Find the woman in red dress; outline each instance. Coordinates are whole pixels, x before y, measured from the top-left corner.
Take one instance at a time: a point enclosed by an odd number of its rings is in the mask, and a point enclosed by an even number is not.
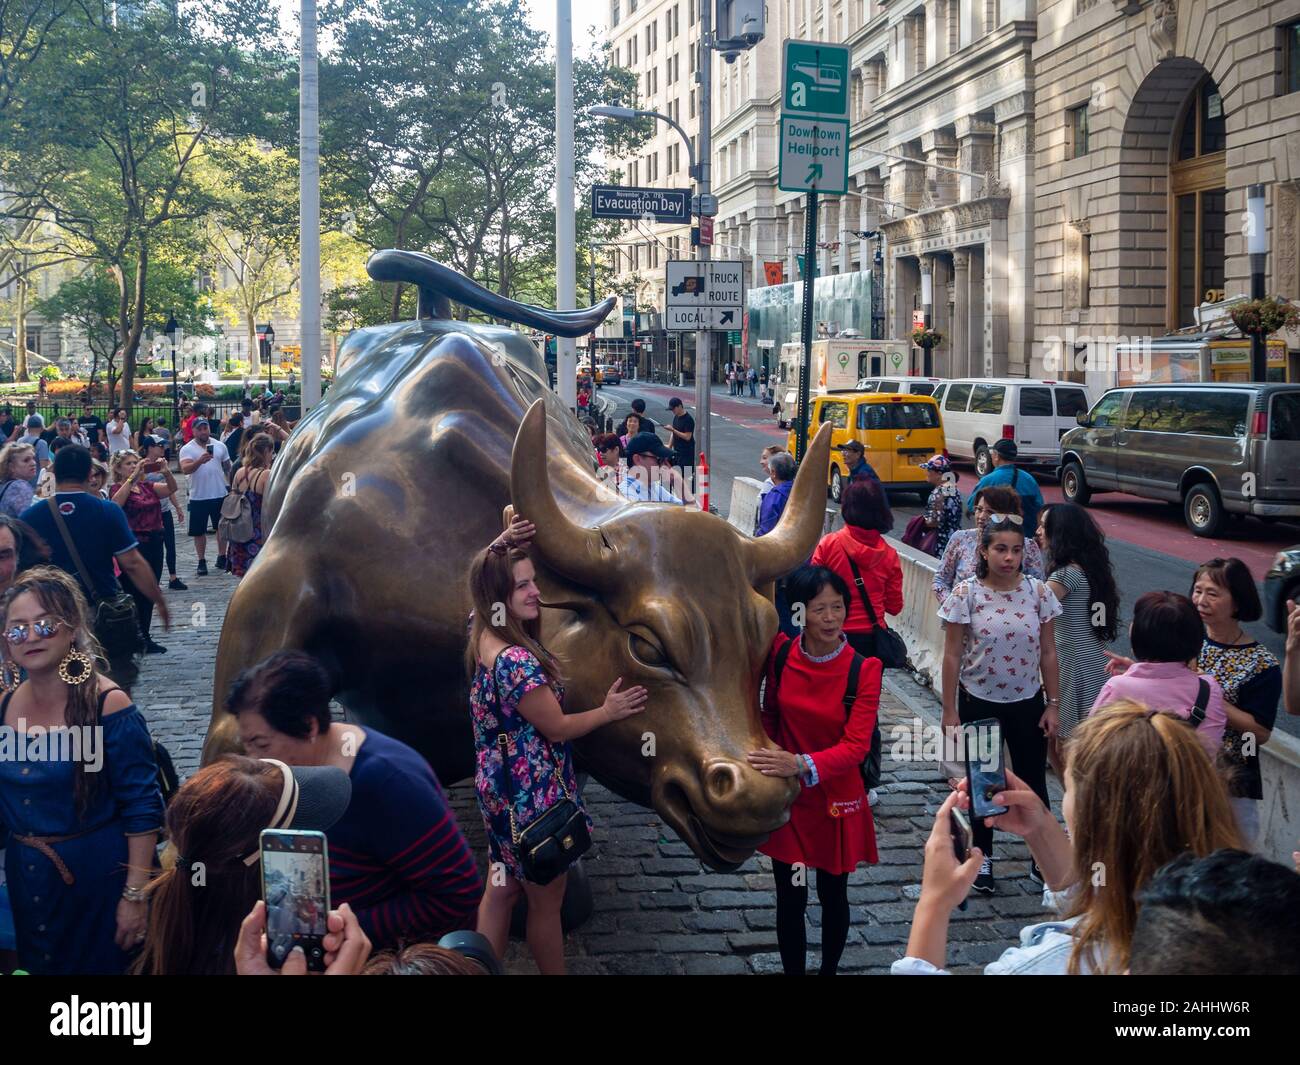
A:
[[[779,633],[768,659],[762,719],[766,731],[781,747],[750,752],[747,761],[765,775],[800,778],[804,788],[791,809],[790,820],[759,849],[772,859],[777,895],[777,936],[785,974],[804,975],[806,954],[807,871],[815,868],[818,900],[822,909],[822,975],[835,975],[850,925],[847,885],[849,874],[860,864],[877,862],[874,826],[860,769],[868,754],[879,707],[882,671],[880,660],[857,655],[842,632],[850,603],[849,587],[832,569],[807,565],[787,579],[787,591],[796,625],[802,612],[802,634],[794,639]]]

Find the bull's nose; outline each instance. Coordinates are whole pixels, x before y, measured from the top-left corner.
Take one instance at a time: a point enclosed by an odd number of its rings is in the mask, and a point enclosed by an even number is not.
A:
[[[790,779],[764,776],[746,763],[720,758],[705,763],[703,775],[703,798],[707,809],[702,812],[709,823],[720,828],[725,825],[738,835],[768,833],[785,820],[784,814],[798,792],[797,782]]]
[[[739,764],[728,761],[719,761],[708,767],[705,776],[705,784],[709,799],[715,803],[725,804],[728,799],[740,786],[741,778]]]

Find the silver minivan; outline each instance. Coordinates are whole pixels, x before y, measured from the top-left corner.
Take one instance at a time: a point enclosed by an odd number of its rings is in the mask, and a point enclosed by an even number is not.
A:
[[[1064,499],[1085,505],[1096,491],[1120,491],[1147,498],[1181,503],[1187,526],[1198,536],[1220,536],[1230,514],[1253,515],[1267,520],[1300,518],[1300,384],[1218,383],[1145,384],[1108,390],[1087,413],[1078,415],[1079,426],[1062,437],[1059,473]]]

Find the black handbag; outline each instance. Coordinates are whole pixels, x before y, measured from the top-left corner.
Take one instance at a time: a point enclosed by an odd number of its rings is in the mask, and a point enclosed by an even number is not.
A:
[[[909,669],[908,650],[904,640],[898,633],[884,625],[877,617],[869,595],[868,595],[858,566],[846,552],[845,556],[853,573],[855,583],[867,614],[873,626],[875,645],[875,657],[879,658],[884,669]]]
[[[499,728],[497,738],[506,784],[508,812],[512,839],[527,881],[544,886],[566,872],[592,845],[585,813],[569,791],[564,781],[562,764],[557,761],[557,777],[564,797],[522,828],[517,824],[514,812],[514,789],[509,757],[509,739],[504,728]],[[500,721],[500,696],[495,661],[492,670],[493,685],[497,693],[497,713]]]
[[[82,582],[93,597],[93,611],[92,628],[97,641],[110,661],[132,657],[143,650],[143,641],[135,601],[131,595],[121,590],[110,596],[101,596],[96,588],[68,531],[54,497],[46,499],[58,530],[76,566]]]

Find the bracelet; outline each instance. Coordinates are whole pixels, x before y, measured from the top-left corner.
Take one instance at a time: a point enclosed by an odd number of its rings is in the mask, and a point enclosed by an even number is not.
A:
[[[145,889],[142,887],[134,887],[125,885],[121,894],[121,898],[132,903],[140,903],[146,901]]]
[[[1050,698],[1046,700],[1046,705],[1059,705],[1059,698]]]

